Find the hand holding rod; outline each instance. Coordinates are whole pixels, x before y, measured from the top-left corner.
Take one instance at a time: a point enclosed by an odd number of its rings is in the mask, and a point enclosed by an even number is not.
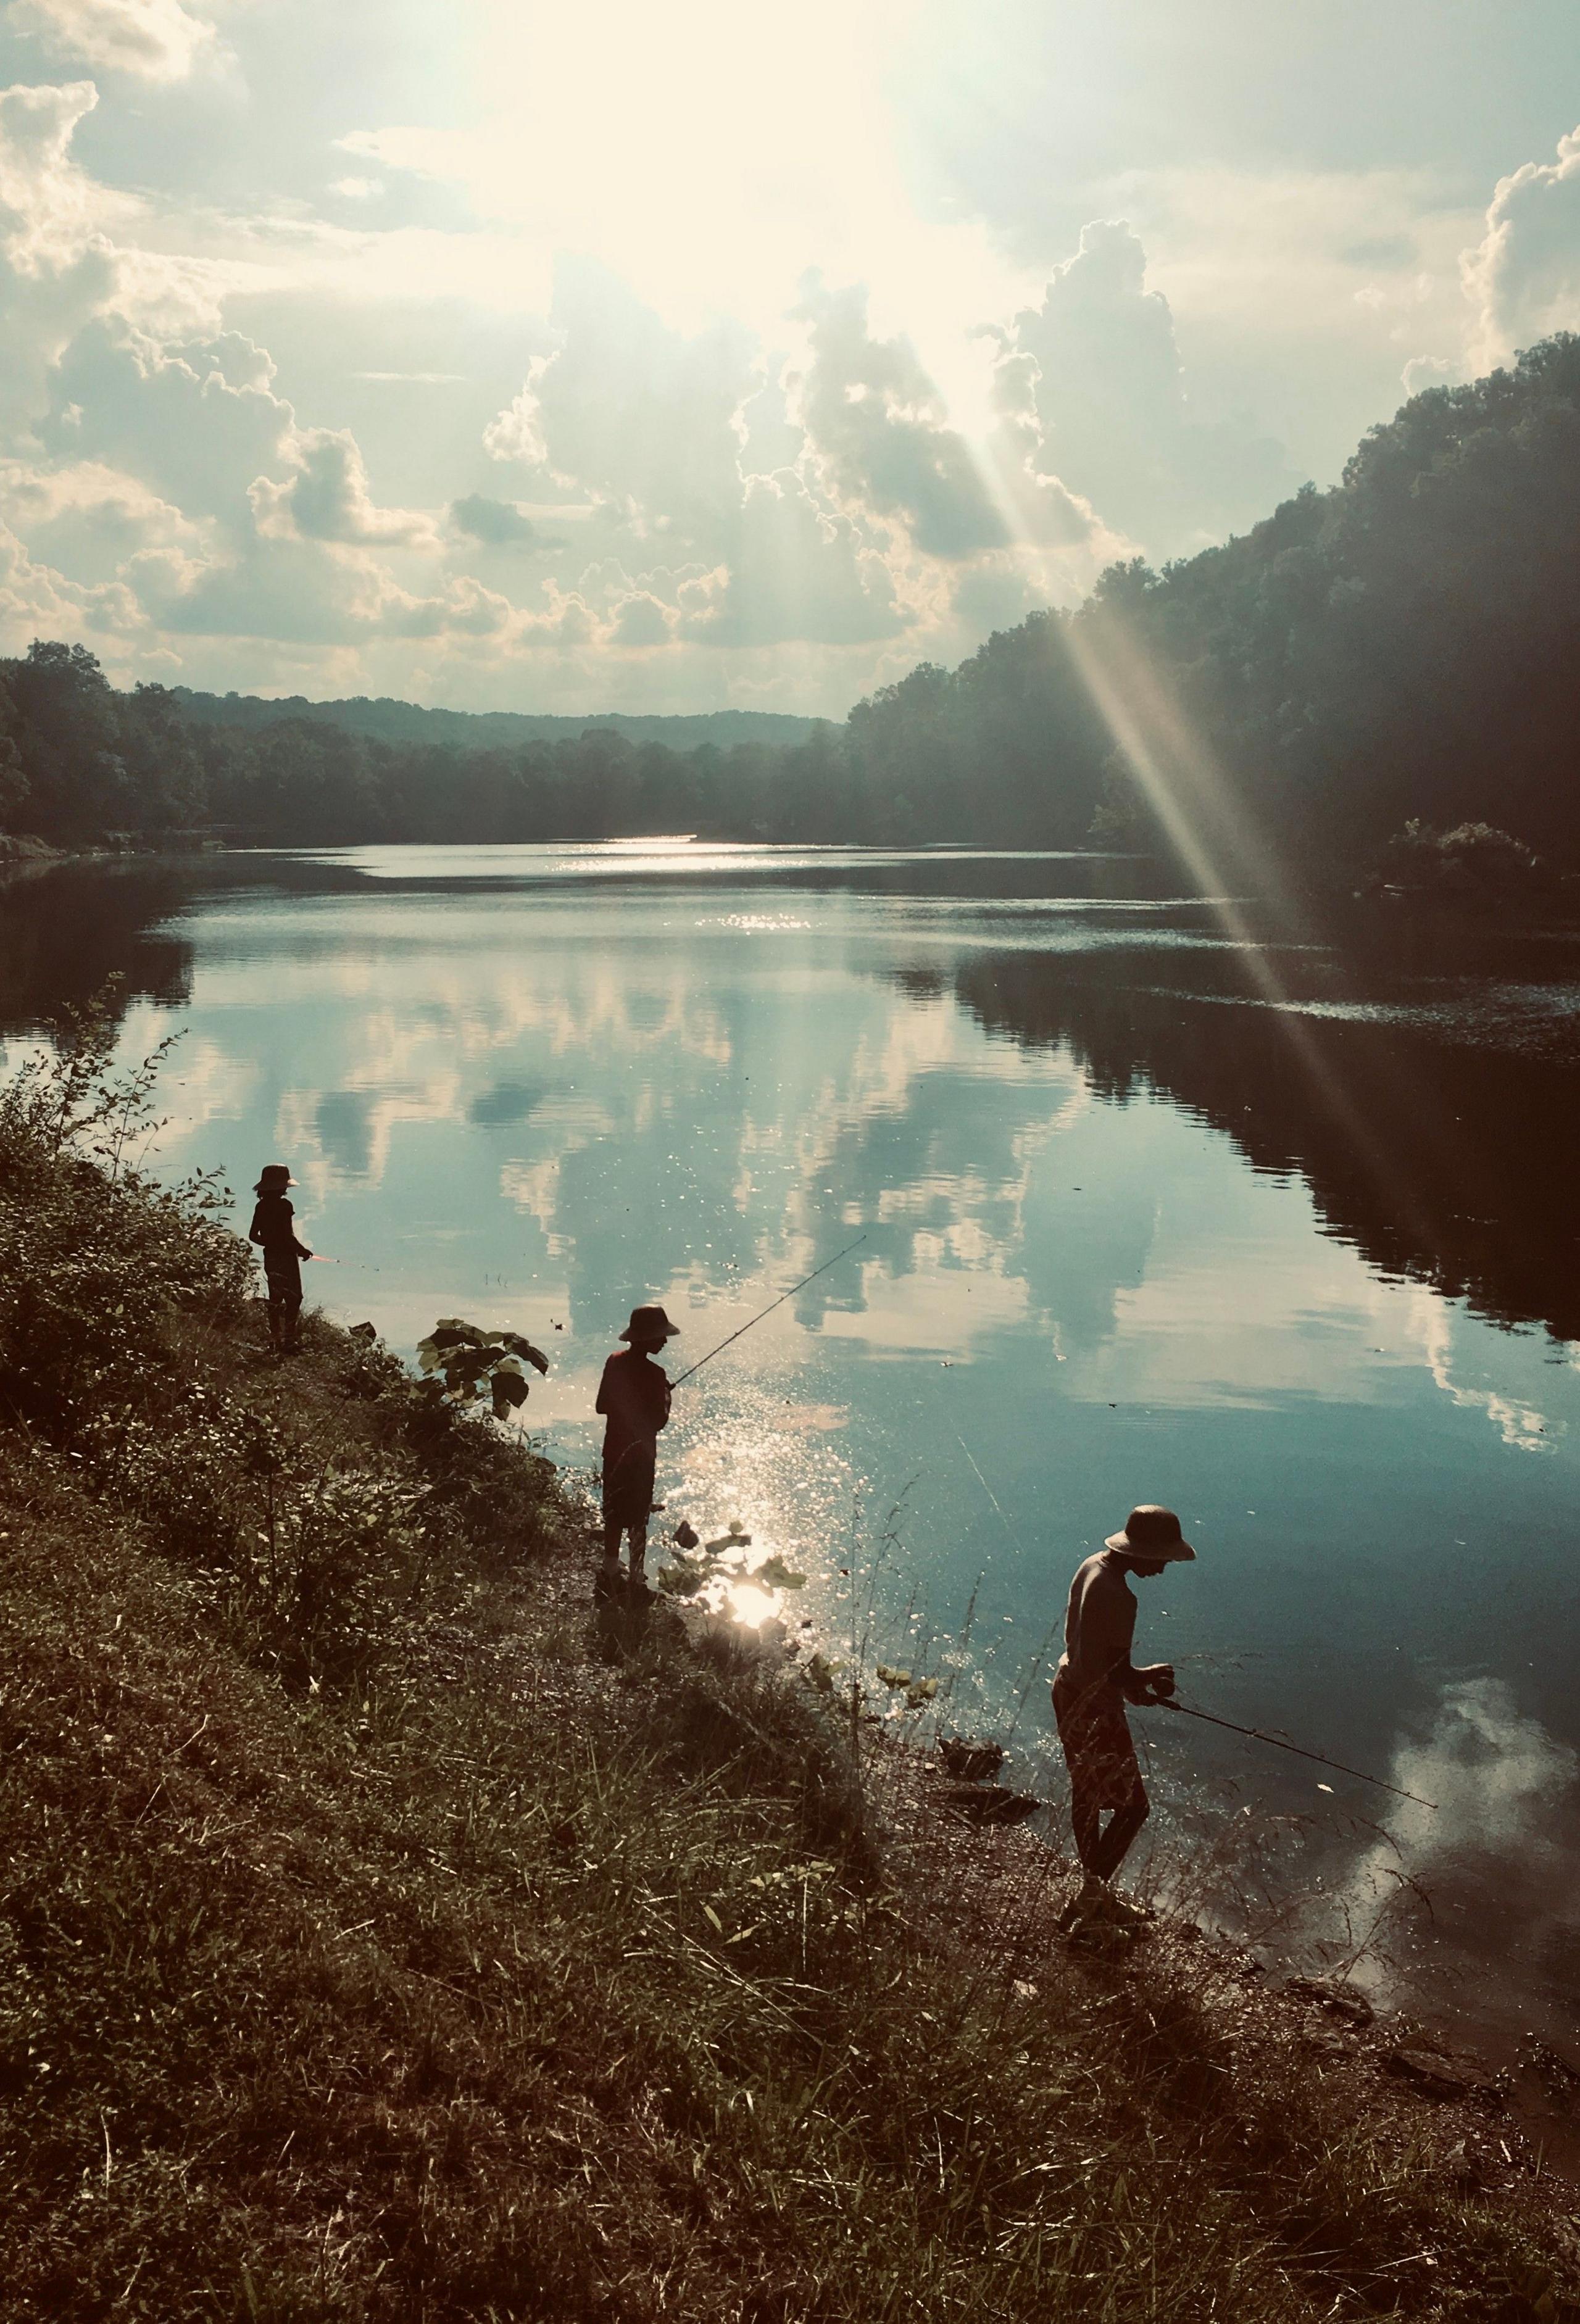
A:
[[[1424,1800],[1421,1796],[1320,1753],[1293,1744],[1281,1738],[1253,1728],[1241,1725],[1168,1698],[1154,1698],[1155,1706],[1210,1723],[1320,1764],[1437,1812],[1437,1803]]]

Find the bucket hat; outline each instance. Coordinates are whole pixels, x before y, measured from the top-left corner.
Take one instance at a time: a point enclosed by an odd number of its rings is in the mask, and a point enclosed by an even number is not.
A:
[[[263,1167],[254,1191],[258,1194],[279,1191],[296,1183],[285,1165],[274,1164]]]
[[[1140,1505],[1132,1510],[1123,1531],[1106,1538],[1105,1546],[1110,1550],[1144,1560],[1166,1563],[1195,1560],[1194,1548],[1183,1540],[1178,1517],[1171,1510],[1158,1505]]]
[[[660,1305],[642,1305],[633,1308],[627,1328],[618,1335],[622,1342],[662,1340],[678,1335],[679,1330]]]

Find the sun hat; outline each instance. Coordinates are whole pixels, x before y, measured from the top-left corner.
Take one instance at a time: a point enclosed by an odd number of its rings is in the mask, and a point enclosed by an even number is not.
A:
[[[254,1191],[257,1194],[278,1191],[295,1183],[287,1167],[279,1163],[263,1167]]]
[[[628,1326],[618,1335],[622,1342],[644,1341],[661,1341],[679,1334],[679,1329],[668,1317],[661,1305],[643,1305],[633,1308]]]
[[[1196,1552],[1182,1537],[1179,1521],[1175,1512],[1158,1505],[1140,1505],[1132,1510],[1123,1531],[1106,1538],[1105,1546],[1110,1550],[1148,1561],[1167,1563],[1194,1560]]]

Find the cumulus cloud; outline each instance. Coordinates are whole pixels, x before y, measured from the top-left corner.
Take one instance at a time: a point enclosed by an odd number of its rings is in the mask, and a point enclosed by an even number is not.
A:
[[[122,73],[152,82],[169,83],[188,78],[200,59],[212,51],[215,37],[212,24],[173,0],[12,0],[11,19],[16,29],[35,34],[51,51],[106,71]]]
[[[1413,397],[1435,387],[1450,386],[1460,383],[1465,376],[1464,366],[1455,358],[1437,356],[1420,356],[1413,358],[1406,364],[1401,374],[1401,383],[1408,397]]]
[[[1561,138],[1553,163],[1528,163],[1500,181],[1487,212],[1483,237],[1463,259],[1464,286],[1476,310],[1471,360],[1478,372],[1510,358],[1517,350],[1557,329],[1580,327],[1580,130]]]
[[[169,337],[217,327],[220,270],[194,257],[115,240],[115,235],[139,225],[143,206],[137,198],[112,192],[79,166],[70,151],[76,130],[99,100],[93,82],[0,89],[0,321],[4,326],[7,362],[0,370],[0,426],[7,413],[34,415],[42,399],[38,383],[87,318],[114,307],[125,318]]]
[[[454,500],[449,506],[449,520],[456,530],[487,547],[522,548],[543,545],[539,528],[515,503],[476,493]]]
[[[905,626],[891,569],[847,516],[820,507],[793,472],[750,479],[732,527],[728,558],[706,576],[684,584],[679,592],[683,634],[701,641],[727,646],[762,645],[797,640],[844,645],[897,635]]]
[[[647,649],[669,644],[675,618],[674,612],[649,592],[636,592],[618,602],[614,610],[609,633],[612,643],[627,649]]]
[[[620,551],[604,576],[590,568],[582,586],[607,591],[605,634],[612,645],[653,647],[670,639],[739,649],[801,641],[843,644],[892,636],[904,627],[896,583],[866,517],[873,495],[886,493],[899,509],[896,464],[880,439],[887,425],[902,436],[908,414],[878,418],[870,462],[830,414],[828,463],[810,453],[802,466],[747,472],[744,457],[807,448],[800,403],[836,404],[844,392],[832,366],[863,360],[860,347],[836,339],[835,322],[788,401],[750,334],[733,323],[687,335],[670,327],[599,268],[562,268],[552,309],[559,347],[533,362],[520,393],[492,424],[484,441],[495,459],[518,461],[557,489],[583,495],[603,514],[605,534]],[[925,473],[925,453],[913,448],[902,483],[924,520],[944,529],[947,484]],[[499,530],[498,504],[474,494],[458,523]],[[670,579],[663,586],[652,574],[633,586],[628,573],[648,569],[661,541]],[[868,368],[900,372],[900,358],[866,342]],[[943,442],[947,457],[957,442],[938,422],[934,398],[924,431]],[[853,511],[841,506],[842,486],[857,501]]]
[[[906,339],[875,340],[868,331],[866,294],[858,289],[834,291],[814,283],[799,312],[809,329],[810,360],[796,384],[794,409],[836,499],[902,521],[917,548],[928,555],[953,560],[1005,545],[1008,532],[962,436],[947,424],[943,400]]]
[[[104,206],[91,180],[70,161],[69,147],[77,126],[97,103],[97,91],[88,81],[51,88],[14,87],[0,92],[0,328],[6,357],[0,368],[0,437],[16,438],[46,402],[50,368],[77,330],[110,299],[117,281],[115,254],[99,229]]]
[[[491,458],[500,462],[518,462],[530,467],[546,467],[549,464],[549,450],[541,422],[538,387],[553,357],[541,355],[531,360],[523,386],[511,402],[497,413],[483,432],[482,445]]]
[[[1057,551],[1086,551],[1086,565],[1107,563],[1131,551],[1134,544],[1104,522],[1089,502],[1043,465],[1046,455],[1045,431],[1036,396],[1040,373],[1033,356],[1015,346],[1005,334],[989,334],[998,337],[1000,352],[993,369],[992,397],[995,423],[988,449],[1004,501],[1013,509],[1021,538],[1043,549]]]
[[[153,493],[138,478],[96,463],[83,463],[49,472],[13,461],[0,465],[0,509],[32,556],[91,584],[115,580],[127,558],[153,548],[177,548],[189,554],[200,545],[199,530],[177,508]]]
[[[0,92],[0,226],[12,263],[34,270],[72,256],[98,222],[105,208],[99,189],[71,159],[69,149],[78,125],[97,104],[97,91],[90,80],[54,86],[14,86]]]
[[[189,514],[215,514],[251,530],[248,484],[277,460],[295,419],[290,405],[273,392],[273,368],[265,353],[243,335],[229,332],[208,342],[171,346],[115,317],[99,317],[86,326],[66,349],[52,375],[50,410],[36,431],[48,451],[67,460],[98,460],[139,475]]]
[[[1101,458],[1097,408],[1133,370],[1127,438],[1165,475],[1202,469],[1215,439],[1187,410],[1168,306],[1147,290],[1140,244],[1124,226],[1095,227],[1035,310],[993,334],[996,363],[871,324],[865,290],[804,277],[799,308],[764,337],[739,319],[679,320],[588,258],[559,263],[546,316],[513,333],[509,366],[464,423],[483,442],[436,439],[414,460],[365,396],[319,421],[310,382],[453,381],[464,371],[404,366],[459,350],[345,339],[338,361],[305,362],[297,323],[279,346],[297,393],[288,401],[261,339],[217,322],[261,254],[281,263],[278,238],[184,243],[159,193],[111,194],[72,160],[71,134],[97,97],[88,83],[0,95],[0,300],[6,318],[32,300],[9,447],[59,487],[0,502],[34,569],[123,593],[126,616],[186,639],[254,641],[253,669],[340,656],[346,684],[365,650],[399,667],[398,640],[432,639],[469,671],[528,653],[577,666],[587,699],[658,677],[664,687],[737,686],[829,708],[924,656],[950,659],[1049,598],[1068,600],[1139,540],[1113,505],[1125,480]],[[105,69],[179,78],[213,49],[207,0],[26,0],[37,18]],[[312,251],[392,243],[338,212],[305,236]],[[354,132],[338,143],[409,174],[414,155]],[[508,571],[546,577],[516,604],[464,570],[474,561],[496,583]],[[939,383],[971,378],[973,435]],[[291,296],[271,283],[245,312],[275,316]],[[1093,346],[1110,367],[1093,390],[1077,374]],[[342,180],[333,202],[365,201],[374,180]],[[988,426],[975,395],[992,370]]]
[[[670,327],[624,285],[595,265],[577,263],[560,267],[550,318],[561,340],[556,352],[535,359],[521,392],[486,431],[485,446],[496,459],[517,461],[613,503],[644,524],[700,541],[741,499],[735,414],[761,381],[755,341],[743,325],[722,321],[689,337]]]
[[[293,533],[308,540],[436,549],[437,536],[431,521],[420,512],[382,508],[374,503],[361,452],[350,431],[321,429],[292,429],[282,448],[292,473],[281,484],[261,475],[249,487],[259,530],[267,533]]]
[[[1189,406],[1170,307],[1161,293],[1147,289],[1145,248],[1127,221],[1104,219],[1084,226],[1076,254],[1053,272],[1040,307],[1021,311],[1000,338],[1005,364],[1022,358],[1021,370],[1005,381],[1005,404],[1036,420],[1049,466],[1068,491],[1154,555],[1178,553],[1221,536],[1225,524],[1254,521],[1298,481],[1279,445],[1245,424],[1199,421]]]
[[[262,532],[241,549],[205,558],[153,550],[129,561],[126,576],[150,618],[173,635],[261,638],[298,645],[352,644],[383,638],[497,637],[511,626],[513,611],[508,601],[471,576],[457,576],[430,595],[402,588],[376,557],[360,549],[287,534]]]
[[[4,521],[0,521],[0,652],[19,653],[37,634],[80,636],[85,631],[97,638],[132,633],[144,625],[134,594],[120,582],[88,587],[33,559],[25,545]]]

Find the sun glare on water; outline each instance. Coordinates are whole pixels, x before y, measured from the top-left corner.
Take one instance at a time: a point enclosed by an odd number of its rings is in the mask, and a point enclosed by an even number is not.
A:
[[[725,1594],[725,1609],[732,1619],[744,1628],[757,1629],[777,1611],[777,1600],[772,1592],[748,1581],[733,1585]]]

